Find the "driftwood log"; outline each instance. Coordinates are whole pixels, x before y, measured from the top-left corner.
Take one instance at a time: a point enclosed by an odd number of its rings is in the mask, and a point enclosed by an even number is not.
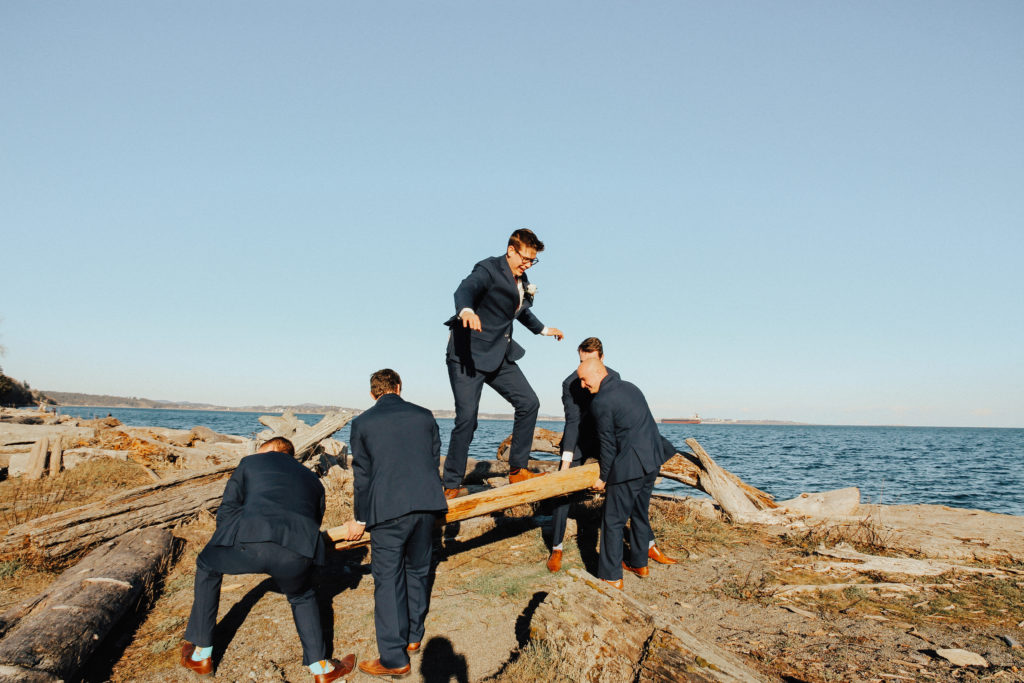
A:
[[[95,549],[80,562],[67,570],[40,594],[0,616],[0,680],[55,681],[72,679],[111,630],[127,612],[136,606],[146,591],[163,571],[172,555],[173,539],[168,530],[146,529]]]
[[[552,653],[556,669],[552,678],[562,676],[571,680],[616,683],[620,681],[683,681],[729,683],[761,683],[766,680],[737,657],[706,641],[679,625],[657,615],[625,592],[612,587],[584,571],[574,568],[568,570],[537,608],[530,623],[530,639],[543,643]]]
[[[600,473],[599,466],[595,463],[512,484],[491,489],[449,500],[445,523],[449,523],[474,518],[519,505],[538,501],[591,487],[598,479]],[[359,541],[343,541],[344,526],[329,528],[327,532],[331,540],[336,542],[336,549],[343,550],[369,544],[369,534],[364,534]]]
[[[292,441],[295,451],[295,458],[300,461],[304,461],[312,454],[315,447],[322,441],[331,437],[355,417],[355,413],[344,411],[339,411],[326,414],[316,425],[310,426],[300,420],[290,411],[286,411],[282,416],[262,416],[258,418],[260,422],[269,428],[258,435],[259,440],[265,441],[276,436],[284,437]]]
[[[119,493],[101,501],[37,518],[11,528],[0,542],[0,551],[9,552],[27,551],[51,559],[66,559],[97,545],[117,538],[130,531],[150,527],[166,527],[194,516],[202,510],[214,510],[219,506],[227,478],[236,466],[231,464],[194,473],[190,473]]]
[[[718,466],[695,439],[690,438],[685,441],[694,453],[681,452],[662,464],[660,475],[690,486],[711,495],[730,519],[739,522],[767,522],[771,517],[758,512],[778,507],[771,495],[745,483],[738,477]],[[542,428],[535,428],[531,451],[555,454],[560,454],[561,433]],[[500,444],[496,457],[500,461],[507,462],[511,441],[511,435]]]
[[[33,446],[30,457],[27,471],[25,475],[28,479],[37,480],[42,478],[46,470],[49,441],[48,437],[41,437]]]
[[[49,463],[49,473],[51,477],[55,476],[60,473],[62,468],[63,454],[63,441],[62,437],[58,435],[54,440],[50,448]]]

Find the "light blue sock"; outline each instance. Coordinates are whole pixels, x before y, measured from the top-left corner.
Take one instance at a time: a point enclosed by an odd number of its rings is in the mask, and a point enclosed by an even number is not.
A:
[[[212,654],[212,646],[206,647],[202,647],[196,646],[190,658],[194,661],[200,661],[204,659],[209,658]]]
[[[309,668],[312,674],[317,675],[326,674],[334,669],[333,665],[328,660],[321,660],[309,665]]]

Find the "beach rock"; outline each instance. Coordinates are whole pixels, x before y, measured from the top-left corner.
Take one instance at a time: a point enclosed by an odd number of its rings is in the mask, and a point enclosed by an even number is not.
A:
[[[972,666],[986,668],[990,665],[982,656],[970,651],[962,649],[936,649],[935,651],[938,656],[957,666],[963,667]]]

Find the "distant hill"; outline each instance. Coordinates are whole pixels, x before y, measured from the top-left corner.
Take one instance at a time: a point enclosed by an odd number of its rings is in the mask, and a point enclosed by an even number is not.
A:
[[[55,403],[45,393],[32,389],[27,381],[19,381],[0,372],[0,406],[10,406],[14,407],[25,406],[37,406],[40,402]]]
[[[90,394],[73,392],[48,391],[45,393],[60,405],[76,406],[151,409],[209,410],[240,412],[255,412],[278,413],[288,410],[298,413],[319,414],[341,410],[362,412],[358,409],[308,403],[293,405],[283,405],[221,406],[207,403],[181,402],[145,398]]]

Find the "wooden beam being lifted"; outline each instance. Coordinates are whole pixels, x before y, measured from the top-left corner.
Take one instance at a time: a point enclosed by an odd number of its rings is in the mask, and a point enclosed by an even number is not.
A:
[[[445,524],[481,516],[512,507],[588,489],[596,483],[600,474],[600,467],[596,462],[586,465],[548,474],[521,482],[491,489],[468,495],[448,501],[448,511],[445,517]],[[328,537],[336,543],[335,548],[341,551],[369,544],[369,534],[364,534],[359,541],[343,541],[345,526],[327,529]]]

